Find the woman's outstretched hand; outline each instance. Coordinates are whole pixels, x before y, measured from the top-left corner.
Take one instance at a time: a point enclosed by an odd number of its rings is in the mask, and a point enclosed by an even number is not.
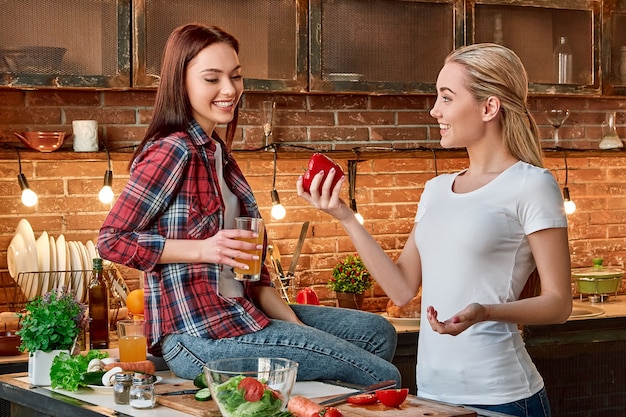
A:
[[[489,308],[478,303],[471,303],[464,309],[450,318],[442,322],[438,320],[438,313],[433,306],[427,307],[427,319],[433,330],[438,333],[443,334],[449,334],[455,336],[461,333],[476,323],[487,320],[489,312]]]
[[[298,195],[315,207],[331,215],[341,221],[346,215],[353,215],[351,210],[339,196],[341,189],[346,177],[344,176],[338,181],[334,189],[331,188],[333,180],[336,174],[336,170],[332,167],[321,187],[318,187],[324,178],[324,171],[321,171],[316,174],[311,183],[311,193],[305,192],[302,184],[303,178],[301,175],[297,180],[296,185]],[[321,189],[321,193],[317,190]]]

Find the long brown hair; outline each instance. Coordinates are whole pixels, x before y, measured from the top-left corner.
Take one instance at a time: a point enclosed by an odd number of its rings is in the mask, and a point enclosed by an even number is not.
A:
[[[528,82],[527,73],[519,57],[511,50],[498,44],[483,43],[466,46],[453,51],[446,59],[445,63],[452,62],[460,64],[466,68],[466,85],[476,101],[482,101],[491,96],[497,96],[501,102],[501,116],[504,143],[511,153],[520,160],[539,167],[543,167],[543,154],[537,124],[527,108]]]
[[[135,151],[131,163],[139,154],[146,144],[173,133],[186,130],[193,117],[190,103],[187,91],[185,87],[185,76],[188,64],[203,49],[215,43],[224,43],[232,47],[238,55],[239,51],[239,43],[236,38],[216,26],[210,26],[194,23],[178,27],[170,35],[165,46],[162,64],[160,80],[151,119],[143,139]],[[238,119],[238,106],[235,110],[233,119],[228,123],[224,140],[229,150],[236,130]],[[209,136],[213,132],[206,132]]]

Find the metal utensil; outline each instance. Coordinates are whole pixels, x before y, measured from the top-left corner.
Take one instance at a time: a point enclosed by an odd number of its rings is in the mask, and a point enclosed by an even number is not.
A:
[[[182,390],[169,392],[158,394],[159,395],[164,396],[175,395],[179,395],[194,394],[199,390],[197,389],[186,389],[188,390]]]
[[[358,391],[346,394],[342,394],[328,399],[319,403],[320,405],[325,406],[330,406],[339,404],[345,402],[347,398],[356,395],[372,393],[380,390],[387,389],[392,389],[396,387],[396,382],[393,380],[388,380],[382,382],[365,387]]]
[[[293,277],[303,245],[308,230],[309,224],[308,220],[303,223],[297,244],[288,270],[287,277]]]

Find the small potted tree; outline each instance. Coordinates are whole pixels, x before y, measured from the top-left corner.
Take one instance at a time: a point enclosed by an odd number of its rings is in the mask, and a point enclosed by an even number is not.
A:
[[[340,307],[361,309],[363,305],[364,292],[372,288],[374,281],[358,254],[349,254],[332,269],[332,276],[328,282],[328,288],[336,292],[337,304]]]
[[[72,353],[77,344],[77,340],[87,323],[86,304],[77,301],[72,291],[67,292],[56,290],[52,290],[42,296],[38,296],[26,303],[25,310],[19,314],[21,321],[21,328],[17,331],[21,339],[20,351],[29,351],[29,376],[33,385],[50,385],[49,369],[55,356],[62,352]]]

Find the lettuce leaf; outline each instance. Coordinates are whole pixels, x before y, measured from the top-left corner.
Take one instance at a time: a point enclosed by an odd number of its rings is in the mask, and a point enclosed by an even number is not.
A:
[[[87,371],[88,364],[93,359],[102,359],[108,357],[108,353],[95,350],[91,350],[84,354],[73,356],[63,352],[54,358],[50,372],[51,385],[52,389],[59,388],[69,391],[77,391],[80,387],[84,386],[81,380],[80,376]]]

